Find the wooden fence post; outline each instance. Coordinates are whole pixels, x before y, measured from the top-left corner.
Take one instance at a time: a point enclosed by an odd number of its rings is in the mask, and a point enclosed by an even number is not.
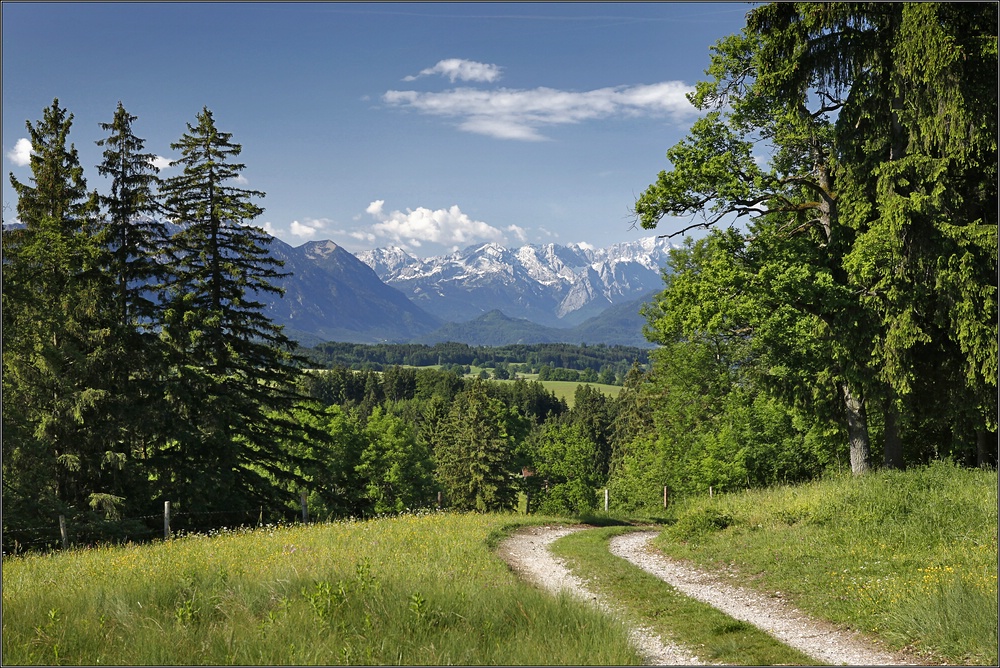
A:
[[[667,509],[668,501],[668,490],[667,486],[664,486],[663,491],[663,507]]]
[[[714,487],[710,486],[709,489],[710,498],[714,497],[713,496],[713,488]]]
[[[437,509],[441,511],[442,505],[442,492],[438,490],[437,495]]]
[[[171,535],[170,524],[170,519],[171,501],[164,501],[164,539],[169,540]]]
[[[65,518],[63,515],[59,515],[59,525],[62,545],[63,549],[68,549],[68,536]]]
[[[604,512],[608,513],[609,505],[609,491],[606,487],[604,490]]]
[[[308,520],[307,492],[303,489],[300,493],[302,513],[302,522],[307,524]]]

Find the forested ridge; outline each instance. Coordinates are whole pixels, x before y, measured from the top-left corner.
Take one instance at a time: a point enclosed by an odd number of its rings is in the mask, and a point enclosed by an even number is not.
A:
[[[982,3],[775,3],[751,9],[745,30],[714,45],[709,68],[689,100],[702,112],[685,139],[667,151],[668,166],[634,204],[638,224],[674,237],[700,226],[708,233],[672,252],[663,290],[644,311],[654,351],[602,346],[360,346],[332,343],[302,352],[265,316],[257,295],[274,291],[283,267],[266,252],[271,238],[256,224],[265,193],[239,187],[241,147],[205,107],[171,147],[179,154],[177,175],[162,180],[122,104],[100,128],[107,192],[90,191],[69,134],[74,117],[55,100],[29,128],[31,178],[23,184],[11,173],[20,225],[3,231],[3,548],[52,546],[54,520],[65,515],[81,542],[152,536],[164,502],[209,518],[190,527],[292,518],[304,492],[314,517],[364,516],[435,506],[481,511],[511,509],[527,494],[529,509],[578,514],[597,507],[597,490],[607,486],[618,510],[650,508],[671,497],[807,480],[841,468],[861,476],[874,467],[900,468],[945,457],[972,466],[996,466],[997,452],[997,5]],[[539,383],[468,380],[450,370],[403,367],[479,363],[507,370],[523,365],[608,373],[624,386],[615,400],[582,385],[571,409]]]
[[[605,372],[620,382],[634,362],[644,366],[649,360],[649,350],[625,346],[609,346],[602,344],[587,346],[556,343],[527,345],[521,344],[494,347],[486,346],[473,346],[453,342],[430,345],[420,344],[359,344],[328,342],[302,351],[307,358],[324,366],[344,366],[357,369],[366,368],[378,370],[395,365],[418,366],[471,366],[497,368],[514,366],[525,373],[537,373],[542,365],[554,369],[589,370],[600,373]]]

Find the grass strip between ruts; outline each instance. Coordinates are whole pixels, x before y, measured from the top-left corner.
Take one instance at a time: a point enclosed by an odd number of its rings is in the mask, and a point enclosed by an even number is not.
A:
[[[684,595],[665,582],[609,552],[608,541],[613,537],[636,529],[630,527],[607,527],[578,532],[557,540],[552,546],[552,553],[565,559],[575,575],[586,581],[593,590],[614,603],[630,621],[651,629],[663,638],[687,649],[703,661],[735,665],[818,665],[816,660],[786,645],[748,623],[737,620],[706,604]]]

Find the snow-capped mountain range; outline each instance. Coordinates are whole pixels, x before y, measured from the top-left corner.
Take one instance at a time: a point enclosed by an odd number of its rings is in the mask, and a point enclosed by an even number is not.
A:
[[[387,284],[400,290],[423,309],[446,321],[466,322],[492,310],[499,310],[511,317],[528,319],[548,326],[567,327],[575,325],[611,306],[627,302],[662,288],[662,269],[667,262],[670,245],[666,240],[648,237],[599,249],[585,244],[558,245],[553,243],[509,249],[494,243],[475,245],[447,255],[422,259],[402,249],[393,247],[362,252],[355,254]]]

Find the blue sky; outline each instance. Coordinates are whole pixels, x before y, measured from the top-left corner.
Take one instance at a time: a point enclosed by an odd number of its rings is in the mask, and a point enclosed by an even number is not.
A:
[[[585,242],[600,247],[651,234],[631,228],[630,206],[666,164],[665,151],[684,136],[696,115],[682,95],[704,76],[712,43],[743,28],[748,3],[2,3],[2,143],[4,170],[27,180],[25,120],[37,121],[55,97],[75,116],[70,138],[78,148],[90,188],[106,189],[95,167],[100,158],[98,122],[110,122],[119,99],[138,118],[133,127],[151,152],[170,160],[171,148],[204,105],[212,110],[218,127],[242,145],[247,186],[267,193],[258,223],[289,244],[329,238],[352,251],[395,245],[425,257],[490,239],[504,244]],[[8,179],[3,179],[4,220],[13,219],[16,201]]]

